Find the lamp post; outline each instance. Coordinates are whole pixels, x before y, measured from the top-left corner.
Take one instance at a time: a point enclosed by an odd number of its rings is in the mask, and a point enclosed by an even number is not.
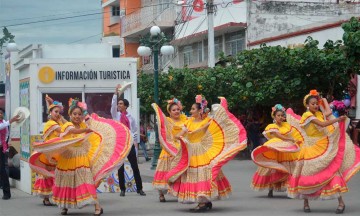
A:
[[[153,55],[154,69],[154,97],[155,103],[159,105],[159,97],[158,92],[159,94],[158,81],[158,56],[160,51],[164,55],[171,55],[175,52],[173,46],[166,45],[168,41],[165,35],[158,26],[152,26],[150,30],[150,35],[147,36],[141,39],[139,48],[137,50],[138,54],[143,57]],[[155,138],[154,154],[151,169],[155,169],[157,165],[158,158],[160,154],[161,148],[159,143],[159,139],[158,128],[157,123],[155,123]]]
[[[10,33],[6,27],[4,27],[3,30],[3,35],[5,35],[1,38],[0,39],[0,55],[2,55],[2,50],[3,46],[7,41],[8,43],[8,44],[6,48],[8,52],[12,52],[17,50],[17,46],[14,40],[15,36]]]

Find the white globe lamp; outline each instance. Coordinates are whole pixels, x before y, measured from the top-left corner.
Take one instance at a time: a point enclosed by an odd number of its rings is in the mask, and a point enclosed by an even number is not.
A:
[[[152,55],[151,54],[151,49],[149,47],[143,46],[139,46],[137,50],[137,52],[139,55],[144,57]]]
[[[166,55],[170,55],[174,54],[174,47],[169,45],[166,45],[162,46],[160,50],[161,52],[161,54]]]
[[[15,42],[13,39],[11,39],[8,44],[6,48],[7,51],[9,52],[13,52],[18,50],[17,47],[16,43]]]
[[[156,36],[160,34],[161,30],[158,26],[152,26],[150,30],[150,33],[152,36]]]

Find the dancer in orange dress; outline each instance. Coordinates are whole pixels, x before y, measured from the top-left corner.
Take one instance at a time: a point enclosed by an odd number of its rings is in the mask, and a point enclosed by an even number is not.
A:
[[[273,191],[286,191],[289,174],[293,171],[298,155],[299,147],[303,142],[303,137],[299,131],[284,120],[286,118],[285,109],[281,104],[276,104],[272,109],[271,115],[274,120],[274,123],[268,125],[263,133],[268,140],[267,142],[253,150],[251,155],[253,160],[259,167],[253,177],[251,188],[256,191],[269,190],[268,197],[273,197]]]
[[[227,198],[232,190],[228,180],[222,172],[221,167],[234,157],[240,151],[246,148],[246,132],[241,123],[228,111],[226,99],[221,97],[221,103],[217,105],[212,118],[207,117],[205,112],[207,102],[200,94],[196,98],[196,103],[192,105],[190,112],[192,116],[186,124],[182,131],[178,136],[183,135],[180,139],[180,146],[176,155],[171,164],[171,168],[166,177],[169,183],[171,193],[178,198],[178,201],[182,203],[198,203],[198,206],[190,211],[199,212],[210,210],[212,206],[211,200]],[[160,130],[167,129],[162,126],[159,130],[160,134],[160,139],[167,139]],[[172,136],[170,130],[166,134]]]
[[[343,213],[345,209],[345,204],[342,198],[342,194],[348,191],[347,183],[351,178],[360,168],[360,149],[353,144],[346,132],[346,116],[335,118],[331,115],[331,111],[326,99],[320,97],[316,90],[312,90],[304,99],[304,104],[307,110],[301,117],[294,114],[292,110],[288,110],[287,113],[290,124],[298,128],[304,134],[305,140],[299,153],[298,161],[292,174],[289,180],[288,197],[304,199],[304,212],[311,212],[308,199],[332,199],[337,198],[339,203],[335,213],[339,214]]]
[[[174,98],[168,101],[167,111],[171,117],[166,117],[158,106],[154,103],[152,105],[160,121],[158,124],[160,129],[162,124],[166,124],[165,126],[171,133],[168,137],[165,133],[164,135],[168,140],[160,139],[160,143],[161,143],[163,147],[159,157],[154,177],[153,184],[154,188],[159,191],[159,198],[160,202],[166,202],[164,194],[168,193],[169,188],[166,176],[170,169],[171,163],[178,151],[179,146],[180,146],[178,133],[179,135],[187,121],[187,117],[181,113],[182,109],[181,103],[178,99]],[[167,146],[171,146],[172,148],[168,150]],[[164,133],[164,130],[160,130],[160,133]]]

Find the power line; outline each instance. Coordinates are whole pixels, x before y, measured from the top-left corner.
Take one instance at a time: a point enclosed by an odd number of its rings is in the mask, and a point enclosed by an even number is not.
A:
[[[168,9],[170,8],[166,8],[164,9],[150,22],[149,23],[145,28],[149,27],[151,24],[152,23]],[[69,43],[69,44],[77,42],[88,39],[89,38],[97,36],[102,34],[104,33],[99,33],[97,34],[83,38]],[[141,19],[143,19],[151,16],[154,14],[150,14],[147,16],[142,16]],[[117,26],[119,27],[113,28],[113,30],[117,30],[121,28],[122,27],[124,26]],[[133,23],[138,22],[138,20],[134,20],[133,22],[129,22],[128,24],[132,24]]]
[[[205,17],[200,23],[194,30],[190,35],[195,33],[197,30],[198,32],[198,30],[205,21],[207,19],[206,15]],[[162,67],[165,68],[174,60],[174,59],[178,57],[179,53],[179,51],[178,51],[171,60],[170,60]],[[180,47],[186,43],[184,42],[182,43],[181,43],[176,47]]]
[[[78,11],[63,13],[55,14],[42,16],[32,17],[23,18],[9,19],[0,19],[0,21],[8,21],[21,20],[38,19],[38,18],[51,17],[63,15],[70,14],[79,13],[83,13],[91,11],[99,11],[99,9],[93,9],[91,10],[82,11]]]
[[[24,25],[39,23],[41,23],[55,21],[59,20],[76,18],[80,17],[96,15],[100,14],[109,13],[113,11],[107,11],[109,12],[101,11],[103,12],[91,13],[85,14],[72,16],[62,17],[49,19],[34,21],[20,23],[5,25],[1,27],[8,27]],[[150,7],[154,7],[162,5],[173,4],[178,5],[174,3],[160,3],[158,4],[146,5],[138,7],[132,8],[127,8],[127,10],[140,9]],[[129,15],[137,11],[137,10],[134,11],[126,15]],[[28,19],[32,19],[30,18],[25,18]],[[52,17],[55,15],[51,15]],[[46,15],[45,17],[47,17]]]

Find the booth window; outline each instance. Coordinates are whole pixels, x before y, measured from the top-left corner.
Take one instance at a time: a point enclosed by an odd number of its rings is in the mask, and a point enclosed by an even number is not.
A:
[[[46,103],[45,98],[46,94],[47,94],[54,100],[61,102],[64,106],[64,111],[62,115],[63,115],[65,119],[69,120],[68,109],[69,108],[68,104],[69,98],[77,98],[81,100],[82,96],[82,93],[43,93],[42,96],[43,100],[42,101],[42,105],[43,109],[42,114],[42,121],[44,122],[48,121],[48,116]]]
[[[95,113],[101,117],[111,119],[111,112],[110,114],[112,98],[114,94],[115,93],[85,93],[85,101],[87,105],[89,114],[94,113]]]

